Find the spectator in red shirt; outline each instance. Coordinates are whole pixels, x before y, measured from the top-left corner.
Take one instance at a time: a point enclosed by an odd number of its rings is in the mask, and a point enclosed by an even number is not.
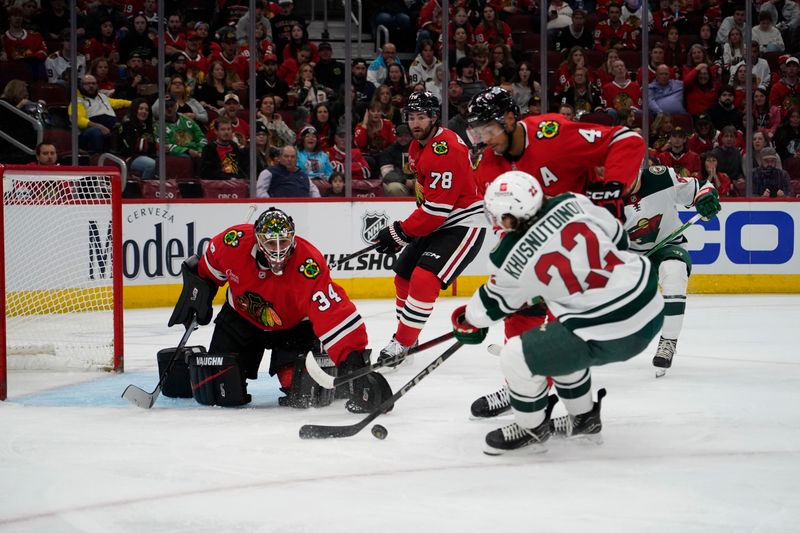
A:
[[[182,17],[179,13],[172,13],[167,20],[167,26],[165,30],[165,37],[164,42],[166,55],[171,56],[186,49],[186,36],[184,32],[184,23]],[[158,45],[158,37],[156,37],[154,42]]]
[[[707,112],[716,101],[719,90],[719,83],[713,79],[708,65],[701,63],[689,71],[685,71],[684,84],[684,88],[687,104],[687,112],[695,116]]]
[[[703,113],[697,116],[695,120],[695,132],[691,134],[688,140],[688,146],[691,151],[699,154],[703,154],[712,150],[716,144],[719,135],[719,131],[715,129],[708,115]]]
[[[374,156],[391,144],[395,139],[394,126],[390,120],[384,119],[381,106],[379,102],[372,102],[365,113],[362,122],[357,125],[355,129],[354,138],[355,145],[360,149],[365,156]],[[374,159],[370,163],[370,167],[374,167]]]
[[[222,63],[228,76],[229,80],[232,80],[231,87],[236,91],[245,89],[247,80],[249,76],[249,62],[247,57],[238,53],[239,45],[233,29],[230,29],[223,32],[221,38],[222,48],[221,52],[216,52],[211,55],[211,61],[218,61]]]
[[[513,45],[510,27],[498,17],[496,7],[487,2],[483,9],[483,16],[481,21],[475,29],[474,39],[476,44],[483,44],[487,46],[493,46],[497,44],[505,44],[510,47]]]
[[[284,47],[282,51],[282,56],[283,60],[293,59],[297,60],[299,51],[307,45],[311,53],[311,57],[310,62],[312,66],[319,62],[320,59],[318,53],[317,45],[309,41],[307,30],[299,24],[295,24],[291,27],[290,36],[290,40]]]
[[[115,34],[115,29],[113,23],[110,19],[105,19],[101,21],[98,35],[85,41],[82,49],[87,61],[93,61],[94,59],[102,57],[107,58],[112,62],[116,64],[120,62],[119,47],[119,41]]]
[[[634,28],[627,23],[621,21],[621,8],[619,4],[610,4],[608,7],[608,19],[598,23],[595,28],[595,49],[604,52],[610,48],[625,49],[634,49],[635,45],[633,41]]]
[[[41,34],[23,28],[23,12],[21,8],[15,6],[8,9],[8,29],[2,36],[2,49],[0,53],[0,61],[8,60],[21,61],[28,64],[35,80],[47,80],[44,63],[47,57],[47,49]]]
[[[614,72],[615,78],[611,82],[604,84],[602,92],[602,99],[606,108],[610,111],[618,112],[624,109],[629,109],[640,110],[642,105],[642,94],[641,87],[635,82],[628,79],[628,73],[624,61],[617,59],[612,67]]]
[[[665,166],[672,167],[679,176],[686,177],[695,177],[699,176],[700,170],[700,159],[698,154],[692,151],[687,148],[687,136],[685,131],[680,127],[675,127],[671,132],[667,145],[667,149],[658,154],[659,161]]]
[[[727,174],[717,170],[718,164],[716,155],[712,151],[707,151],[701,155],[701,178],[708,181],[714,185],[718,192],[720,197],[727,197],[731,196],[731,181]]]

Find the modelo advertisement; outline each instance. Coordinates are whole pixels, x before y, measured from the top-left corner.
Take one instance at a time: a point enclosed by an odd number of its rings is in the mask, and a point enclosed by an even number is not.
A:
[[[717,219],[692,225],[685,231],[694,265],[692,274],[799,274],[800,264],[797,224],[800,219],[800,202],[725,202]],[[209,238],[230,226],[248,221],[252,223],[271,203],[200,203],[196,204],[123,204],[124,272],[126,285],[179,283],[181,262],[188,256],[200,251]],[[332,262],[369,245],[379,230],[391,221],[406,218],[414,208],[413,202],[369,202],[273,203],[294,217],[298,234],[313,243]],[[336,267],[332,274],[337,278],[391,277],[395,256],[371,252]],[[488,253],[497,241],[489,232],[481,253],[463,275],[486,275],[488,271]],[[687,221],[695,212],[688,210],[680,214]]]

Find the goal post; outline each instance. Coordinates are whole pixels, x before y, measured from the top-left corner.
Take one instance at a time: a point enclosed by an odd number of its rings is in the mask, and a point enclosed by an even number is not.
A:
[[[3,184],[3,204],[0,220],[3,230],[0,238],[0,401],[7,398],[9,370],[123,370],[122,288],[123,270],[121,211],[121,179],[116,167],[0,166]]]

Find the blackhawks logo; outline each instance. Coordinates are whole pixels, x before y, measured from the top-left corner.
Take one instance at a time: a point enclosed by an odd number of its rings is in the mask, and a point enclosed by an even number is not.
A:
[[[660,214],[650,219],[643,218],[638,222],[636,226],[628,231],[630,241],[640,244],[655,243],[659,232],[660,224],[663,216]]]
[[[307,258],[305,261],[298,269],[306,278],[310,279],[314,279],[319,275],[321,270],[317,262],[316,262],[311,258]]]
[[[282,321],[280,317],[274,309],[272,304],[264,299],[261,295],[249,291],[244,294],[236,297],[236,305],[241,311],[245,312],[256,321],[268,327],[282,326]]]
[[[449,149],[446,141],[437,141],[432,144],[432,149],[434,154],[439,155],[445,155],[448,153]]]
[[[223,237],[223,241],[225,245],[233,247],[237,247],[240,243],[240,239],[244,236],[244,232],[237,230],[229,230]]]
[[[538,126],[538,130],[536,134],[537,139],[551,139],[557,136],[560,128],[560,124],[556,121],[550,120],[540,122]]]

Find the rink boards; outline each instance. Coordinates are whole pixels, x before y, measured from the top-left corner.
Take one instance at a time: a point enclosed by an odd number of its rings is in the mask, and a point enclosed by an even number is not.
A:
[[[277,204],[295,219],[298,234],[314,243],[330,261],[366,247],[380,228],[389,221],[405,218],[414,208],[412,200],[375,200],[354,202],[326,201],[296,202],[268,200],[255,204],[250,200],[205,201],[167,204],[138,202],[123,204],[124,299],[126,307],[173,306],[180,289],[180,265],[185,257],[201,250],[208,238],[230,226],[254,219],[266,207]],[[694,264],[689,291],[699,293],[800,293],[800,243],[797,229],[800,218],[800,202],[733,201],[725,203],[718,219],[693,225],[686,231]],[[353,298],[385,298],[393,296],[393,257],[371,252],[338,267],[332,273]],[[468,296],[484,281],[488,271],[488,253],[497,241],[490,234],[480,254],[459,279],[455,288],[446,293]],[[695,212],[687,209],[681,216],[687,221]]]

